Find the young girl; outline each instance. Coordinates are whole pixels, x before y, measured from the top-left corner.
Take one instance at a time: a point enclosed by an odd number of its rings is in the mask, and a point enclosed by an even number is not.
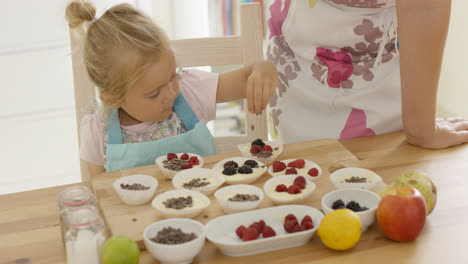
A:
[[[102,172],[153,164],[156,158],[169,152],[192,152],[203,156],[216,154],[213,138],[205,123],[216,118],[216,103],[247,98],[249,112],[256,113],[264,110],[276,86],[277,74],[274,66],[267,62],[261,62],[228,73],[218,74],[194,70],[176,72],[176,61],[167,36],[151,19],[130,5],[126,4],[116,5],[108,10],[99,18],[95,18],[96,10],[92,4],[82,1],[76,1],[69,4],[66,11],[66,16],[71,28],[75,28],[88,21],[88,27],[83,44],[84,62],[90,77],[99,90],[100,98],[104,105],[101,110],[86,116],[81,120],[81,139],[80,158],[87,161],[90,174],[94,175]]]

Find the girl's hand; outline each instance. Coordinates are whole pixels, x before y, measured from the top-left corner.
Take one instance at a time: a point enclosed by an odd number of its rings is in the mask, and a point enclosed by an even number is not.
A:
[[[434,149],[440,149],[449,147],[457,145],[468,142],[468,120],[464,118],[460,117],[450,118],[445,119],[439,118],[436,119],[436,130],[433,135],[426,139],[417,139],[408,137],[408,142],[411,144],[420,146],[425,148]]]
[[[251,113],[259,113],[266,108],[271,97],[273,93],[277,86],[278,78],[276,69],[274,65],[266,61],[262,61],[253,65],[252,71],[250,75],[247,80],[246,89],[246,96],[248,104],[248,111]]]

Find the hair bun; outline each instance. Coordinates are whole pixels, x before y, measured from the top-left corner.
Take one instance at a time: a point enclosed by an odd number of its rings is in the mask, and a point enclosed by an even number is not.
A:
[[[68,5],[66,9],[66,14],[65,16],[69,23],[70,28],[74,28],[77,27],[82,24],[82,23],[91,21],[95,18],[96,14],[96,8],[90,3],[86,1],[82,0],[75,0]]]

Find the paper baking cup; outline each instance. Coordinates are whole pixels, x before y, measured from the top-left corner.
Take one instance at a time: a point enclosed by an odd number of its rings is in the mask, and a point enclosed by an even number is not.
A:
[[[264,197],[263,191],[259,188],[251,185],[245,185],[235,185],[222,188],[215,192],[214,196],[223,209],[225,213],[233,213],[245,211],[252,210],[258,207]],[[258,201],[254,201],[236,202],[228,201],[227,198],[229,198],[238,194],[248,194],[260,196]]]
[[[374,172],[363,168],[357,168],[349,167],[347,168],[343,168],[336,171],[330,174],[330,178],[333,184],[337,189],[348,188],[352,188],[371,189],[377,185],[378,183],[382,181],[382,178]],[[345,178],[349,178],[353,176],[362,177],[366,177],[367,182],[361,183],[352,183],[342,182]]]
[[[155,197],[152,202],[152,206],[166,218],[193,218],[197,216],[210,205],[210,199],[206,196],[200,192],[183,189],[177,189],[175,190],[167,191]],[[185,197],[190,196],[194,199],[200,200],[203,205],[199,207],[193,208],[186,208],[179,210],[165,208],[162,202],[170,198],[176,198],[181,196]],[[159,205],[163,205],[160,208]]]
[[[315,183],[306,179],[306,188],[309,187],[311,188],[307,191],[309,192],[304,192],[305,189],[300,191],[303,193],[294,195],[286,192],[281,194],[285,194],[290,199],[284,198],[284,199],[276,196],[272,196],[272,193],[276,192],[275,190],[277,185],[282,184],[286,185],[288,187],[293,184],[294,180],[299,175],[282,175],[278,176],[272,178],[265,182],[264,187],[264,191],[267,196],[272,200],[274,204],[278,205],[291,204],[296,204],[305,202],[312,194],[316,187]]]
[[[267,166],[261,162],[257,160],[259,168],[263,169],[262,170],[261,173],[257,174],[251,173],[253,174],[246,174],[231,176],[225,175],[221,172],[224,170],[224,164],[229,161],[234,161],[239,164],[239,167],[243,165],[245,161],[250,160],[256,160],[252,158],[240,157],[232,157],[223,160],[217,163],[212,169],[214,174],[218,174],[224,177],[226,183],[231,185],[236,184],[249,184],[254,182],[258,179],[266,172],[267,168]],[[263,168],[261,167],[264,166]]]
[[[276,141],[268,141],[264,142],[266,145],[270,145],[273,149],[277,147],[278,149],[275,154],[268,158],[260,158],[251,154],[250,151],[251,147],[251,143],[242,144],[238,144],[238,148],[242,155],[249,158],[258,160],[267,165],[268,165],[272,164],[275,159],[282,153],[283,149],[283,145]]]
[[[314,162],[313,162],[309,160],[304,160],[305,162],[305,167],[309,167],[309,170],[313,168],[317,168],[318,172],[318,176],[313,177],[308,174],[307,172],[303,174],[300,174],[300,176],[302,176],[306,178],[308,180],[313,181],[319,178],[322,174],[322,170],[320,166]],[[273,177],[277,177],[275,176],[274,176],[273,167],[272,165],[268,167],[268,173]],[[288,159],[284,160],[282,160],[280,161],[286,164],[286,165],[290,162],[297,160],[298,159]],[[279,175],[285,175],[286,170],[292,167],[288,167],[283,171],[277,173],[282,173]],[[290,174],[293,175],[297,175],[295,174]]]
[[[181,171],[176,171],[165,168],[164,167],[163,161],[167,160],[167,154],[157,158],[155,161],[156,164],[166,177],[170,179],[173,179],[176,174],[180,172]],[[192,168],[199,168],[203,167],[203,164],[204,162],[202,157],[196,154],[192,153],[186,153],[190,156],[189,157],[195,156],[198,157],[199,163],[199,165],[196,165]],[[183,153],[176,153],[179,158]]]
[[[131,176],[122,177],[115,181],[113,185],[119,197],[125,204],[132,205],[139,205],[144,204],[150,201],[153,197],[155,191],[158,185],[157,179],[151,176],[147,175],[129,175]],[[136,183],[141,184],[150,187],[149,189],[145,190],[132,190],[122,189],[119,184],[134,184]]]
[[[200,192],[208,196],[214,193],[225,181],[224,177],[221,175],[213,173],[211,169],[203,168],[192,168],[194,169],[189,169],[181,171],[177,174],[175,176],[172,181],[173,185],[176,189],[185,189]],[[188,189],[183,187],[183,184],[193,178],[205,178],[209,179],[215,182],[203,187]]]

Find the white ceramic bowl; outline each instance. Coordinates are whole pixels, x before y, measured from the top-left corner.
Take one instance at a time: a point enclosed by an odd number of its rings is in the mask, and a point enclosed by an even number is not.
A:
[[[223,176],[216,173],[212,173],[212,169],[200,168],[192,168],[194,169],[189,169],[181,171],[175,175],[172,181],[173,185],[176,189],[184,189],[183,184],[190,180],[194,178],[206,178],[212,183],[208,185],[201,187],[189,189],[189,190],[198,191],[208,196],[212,194],[225,182],[225,178]]]
[[[284,205],[282,206],[277,206],[251,211],[221,216],[212,220],[206,224],[207,239],[211,241],[224,254],[228,256],[246,256],[271,251],[299,246],[307,243],[313,236],[318,228],[324,215],[318,210],[312,207],[301,205]],[[266,224],[275,230],[277,236],[266,238],[260,237],[256,240],[244,242],[236,235],[235,231],[240,225],[249,226],[250,224],[260,220],[264,220]],[[313,229],[303,231],[295,233],[288,233],[284,230],[283,223],[285,216],[289,214],[294,214],[300,222],[305,215],[309,215],[312,219],[314,227]]]
[[[303,160],[305,161],[305,165],[303,169],[296,169],[298,172],[297,176],[298,175],[303,176],[308,180],[313,181],[319,178],[322,174],[322,170],[320,166],[314,162],[307,160]],[[286,170],[293,167],[286,167],[286,169],[282,171],[274,173],[272,164],[268,169],[269,174],[274,177],[281,175],[285,175]],[[308,171],[313,168],[317,168],[318,172],[318,175],[313,177],[308,174]],[[291,162],[297,160],[295,159],[288,159],[284,160],[280,160],[284,163],[287,165]]]
[[[382,178],[374,172],[363,168],[347,167],[348,168],[343,168],[336,171],[330,174],[330,178],[333,184],[337,189],[346,188],[352,188],[371,189],[377,185],[378,183],[382,181]],[[361,183],[351,183],[345,182],[345,179],[353,176],[362,177],[366,177],[367,182]]]
[[[370,225],[372,225],[375,221],[376,215],[376,211],[379,203],[381,199],[379,195],[369,190],[352,188],[348,188],[346,189],[340,189],[332,191],[323,196],[321,200],[322,208],[323,212],[326,214],[333,211],[332,204],[337,200],[341,199],[344,202],[345,206],[348,202],[353,201],[357,202],[362,207],[366,207],[370,209],[368,210],[356,212],[361,219],[361,223],[362,231],[366,231]]]
[[[157,158],[155,161],[156,164],[167,178],[172,179],[173,179],[176,174],[181,171],[176,171],[165,168],[164,167],[163,161],[167,160],[167,154]],[[190,156],[189,157],[195,156],[197,157],[199,161],[199,165],[194,165],[193,168],[202,168],[204,163],[204,161],[202,157],[196,154],[192,153],[186,153]],[[181,155],[185,153],[174,153],[180,158]]]
[[[274,204],[278,205],[291,204],[296,204],[305,202],[310,196],[316,187],[315,183],[306,179],[306,188],[301,190],[301,194],[290,194],[287,192],[283,192],[279,193],[275,191],[277,185],[281,184],[285,184],[289,189],[289,186],[293,184],[294,180],[299,175],[283,175],[277,176],[272,178],[265,182],[264,187],[264,191],[267,196],[272,200]]]
[[[130,205],[139,205],[144,204],[150,201],[153,197],[155,191],[158,185],[157,179],[151,176],[147,175],[131,175],[120,178],[115,181],[113,185],[119,197],[125,204]],[[144,190],[127,190],[120,187],[121,184],[134,184],[137,183],[150,187],[150,189]]]
[[[150,225],[144,230],[143,237],[146,248],[153,257],[157,259],[163,264],[174,264],[191,263],[193,259],[201,250],[205,242],[206,233],[205,228],[200,222],[191,219],[175,218],[173,219],[169,219],[156,222]],[[198,237],[193,240],[185,243],[174,245],[169,245],[157,243],[149,239],[156,236],[158,232],[166,227],[179,228],[186,233],[194,233]]]
[[[215,192],[214,196],[223,209],[226,214],[235,213],[245,211],[252,210],[258,207],[264,197],[263,191],[259,188],[251,185],[246,185],[241,184],[229,186],[222,188]],[[226,197],[231,197],[239,193],[255,195],[259,196],[259,201],[236,202],[228,201]]]
[[[210,205],[210,199],[206,196],[200,192],[183,189],[177,189],[175,190],[167,191],[155,197],[152,202],[152,206],[166,218],[193,218],[197,216]],[[179,210],[174,209],[170,208],[166,208],[163,203],[166,199],[181,197],[185,197],[188,196],[192,196],[194,207],[190,208],[186,208]]]
[[[249,184],[254,182],[258,179],[265,173],[267,169],[266,165],[259,161],[252,158],[240,157],[232,157],[223,160],[217,163],[213,168],[213,172],[218,174],[224,177],[227,184]],[[240,174],[229,176],[223,174],[222,172],[224,169],[224,164],[229,161],[233,161],[237,162],[241,166],[248,160],[253,160],[257,161],[259,167],[257,173],[247,174]]]
[[[250,151],[251,147],[251,143],[242,144],[238,144],[238,148],[241,153],[244,157],[255,159],[260,161],[265,164],[269,165],[270,164],[282,153],[283,149],[283,145],[280,143],[276,141],[267,141],[263,143],[267,144],[265,145],[270,145],[273,149],[277,148],[279,149],[273,151],[273,155],[271,157],[267,158],[260,158],[251,154]]]

